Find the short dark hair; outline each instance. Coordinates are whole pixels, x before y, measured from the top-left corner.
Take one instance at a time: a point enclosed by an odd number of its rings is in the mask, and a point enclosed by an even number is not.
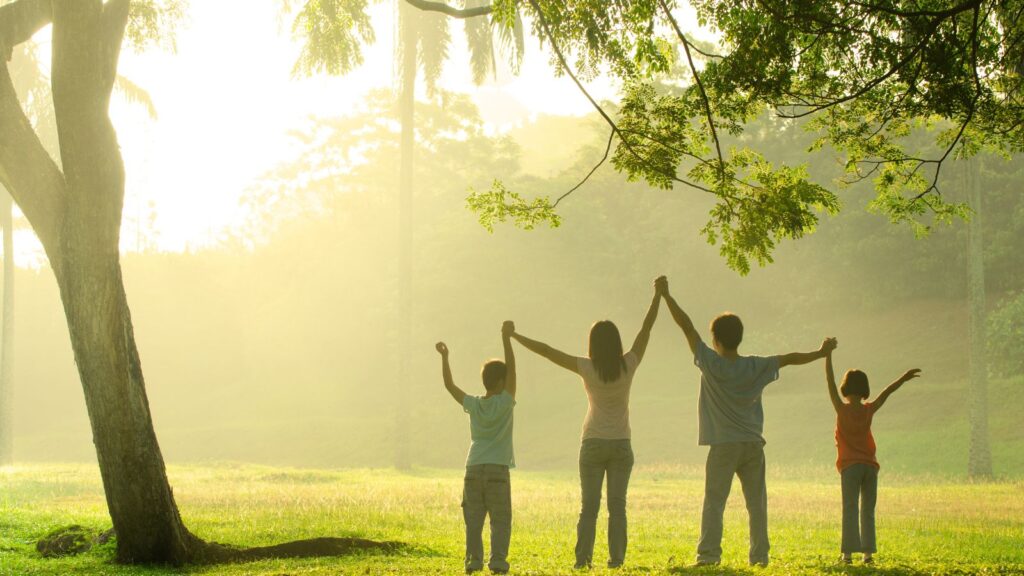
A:
[[[483,366],[481,374],[485,389],[489,392],[497,391],[498,387],[504,380],[506,376],[507,370],[506,364],[500,360],[494,359],[486,362]]]
[[[860,370],[852,369],[845,372],[840,389],[841,395],[845,397],[852,396],[859,396],[866,399],[870,396],[870,390],[868,378],[864,372]]]
[[[739,317],[731,313],[727,312],[720,315],[714,319],[711,325],[711,331],[715,339],[725,348],[729,350],[736,350],[742,341],[743,335],[743,325]]]

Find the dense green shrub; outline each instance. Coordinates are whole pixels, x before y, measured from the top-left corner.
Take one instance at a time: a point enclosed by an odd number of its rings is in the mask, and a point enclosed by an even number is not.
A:
[[[993,373],[1002,376],[1012,376],[1024,374],[1024,292],[1018,292],[1010,295],[990,314],[988,321],[988,348],[990,356],[990,368]]]

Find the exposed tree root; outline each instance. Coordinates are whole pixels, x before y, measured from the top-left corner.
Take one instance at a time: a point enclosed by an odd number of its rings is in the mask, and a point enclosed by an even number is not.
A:
[[[98,535],[98,531],[85,528],[79,525],[70,525],[53,530],[41,538],[36,545],[37,552],[45,558],[51,558],[77,555],[90,549]]]

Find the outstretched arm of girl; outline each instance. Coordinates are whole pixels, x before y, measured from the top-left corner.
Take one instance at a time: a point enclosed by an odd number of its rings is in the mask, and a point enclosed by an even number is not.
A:
[[[843,404],[841,397],[838,391],[834,375],[832,357],[832,353],[830,350],[826,357],[825,367],[826,379],[829,393],[832,404],[835,410],[838,412]]]
[[[884,404],[890,395],[901,387],[906,382],[912,379],[919,377],[921,370],[919,369],[910,369],[899,378],[884,389],[872,404],[875,411],[879,410]]]

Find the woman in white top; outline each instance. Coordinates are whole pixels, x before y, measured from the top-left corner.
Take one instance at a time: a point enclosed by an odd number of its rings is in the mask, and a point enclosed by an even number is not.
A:
[[[644,355],[659,307],[660,291],[656,290],[640,330],[629,352],[624,354],[619,332],[615,324],[607,320],[596,322],[590,332],[588,357],[575,357],[517,333],[511,336],[526,348],[581,376],[589,402],[583,429],[579,463],[582,497],[581,511],[577,527],[576,568],[586,568],[592,565],[597,516],[600,506],[602,482],[607,477],[609,567],[622,566],[627,546],[626,493],[634,459],[631,447],[628,403],[633,376]]]

